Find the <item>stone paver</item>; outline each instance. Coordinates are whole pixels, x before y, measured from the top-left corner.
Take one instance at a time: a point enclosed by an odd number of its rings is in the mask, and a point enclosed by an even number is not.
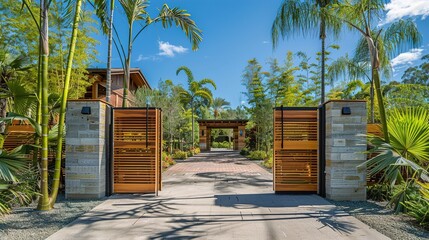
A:
[[[165,172],[163,189],[158,197],[151,195],[115,195],[74,222],[51,236],[47,239],[185,239],[330,239],[389,239],[343,211],[337,211],[333,205],[317,195],[294,195],[274,194],[272,190],[272,175],[256,164],[245,160],[233,152],[202,153],[190,160],[179,163]]]

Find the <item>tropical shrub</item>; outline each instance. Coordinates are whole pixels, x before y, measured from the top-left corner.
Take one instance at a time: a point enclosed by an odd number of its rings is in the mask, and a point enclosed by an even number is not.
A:
[[[227,141],[222,141],[224,142],[213,142],[212,145],[213,148],[232,148],[232,143],[231,143]]]
[[[177,151],[175,151],[172,156],[174,160],[175,159],[187,159],[188,157],[188,152],[183,151],[179,150]]]
[[[429,225],[429,185],[428,183],[422,184],[424,183],[419,183],[421,187],[420,190],[421,195],[413,199],[404,202],[403,204],[406,209],[408,214],[413,217],[418,221],[420,225],[427,226]]]
[[[26,157],[26,155],[20,152],[23,148],[19,147],[10,152],[7,152],[3,150],[0,150],[0,215],[10,212],[11,208],[18,205],[26,205],[32,202],[33,196],[36,196],[36,188],[38,180],[38,172],[28,167],[30,162]]]
[[[422,108],[409,108],[405,109],[395,109],[390,112],[388,124],[390,143],[386,143],[382,138],[375,136],[369,136],[369,141],[372,146],[371,153],[379,154],[370,159],[360,166],[366,165],[369,175],[381,174],[380,182],[389,184],[394,189],[392,197],[389,204],[394,207],[396,213],[404,210],[403,203],[412,199],[418,193],[416,183],[417,179],[425,182],[429,182],[428,174],[426,167],[429,162],[429,112]]]
[[[392,193],[392,187],[388,184],[375,184],[367,187],[367,198],[376,201],[388,201],[391,199]]]
[[[264,151],[251,151],[247,157],[252,160],[263,160],[268,158],[268,154]]]
[[[271,154],[262,164],[264,167],[269,168],[271,169],[273,166],[273,157]]]
[[[249,152],[248,148],[244,148],[240,150],[240,155],[245,156],[249,155],[250,152]]]
[[[176,163],[173,158],[173,157],[168,154],[169,153],[163,152],[162,153],[162,165],[163,169],[165,169],[172,165],[174,165]]]

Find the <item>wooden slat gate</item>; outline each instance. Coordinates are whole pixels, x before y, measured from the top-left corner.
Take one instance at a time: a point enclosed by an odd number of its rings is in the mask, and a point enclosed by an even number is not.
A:
[[[274,109],[274,143],[273,186],[275,192],[316,192],[318,188],[318,113],[316,108],[281,108]]]
[[[113,193],[157,193],[161,188],[161,167],[162,135],[162,114],[160,109],[152,108],[114,108],[113,114]]]

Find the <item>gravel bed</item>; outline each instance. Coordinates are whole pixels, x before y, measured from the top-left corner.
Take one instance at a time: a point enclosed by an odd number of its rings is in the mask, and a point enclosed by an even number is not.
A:
[[[0,218],[0,240],[39,240],[46,238],[76,219],[83,214],[94,208],[96,206],[103,202],[103,200],[65,200],[63,196],[58,196],[57,202],[55,205],[55,209],[48,211],[40,211],[34,210],[37,204],[35,203],[27,207],[21,207],[14,210],[11,214],[1,217]]]
[[[338,209],[347,212],[366,224],[383,234],[394,240],[408,240],[429,239],[429,231],[419,226],[417,222],[406,214],[394,214],[392,210],[384,208],[385,204],[369,201],[350,202],[342,201],[335,201],[329,200],[332,204],[336,205]]]

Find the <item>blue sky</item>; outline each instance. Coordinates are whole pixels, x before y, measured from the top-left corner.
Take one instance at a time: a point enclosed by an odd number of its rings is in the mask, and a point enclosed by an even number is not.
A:
[[[160,80],[172,79],[175,84],[181,84],[186,87],[186,77],[183,73],[176,77],[176,69],[184,65],[191,69],[196,79],[210,78],[217,83],[217,89],[213,92],[215,97],[225,98],[234,107],[247,99],[241,94],[245,90],[241,83],[241,77],[248,60],[255,58],[267,69],[266,64],[270,58],[276,58],[282,61],[289,50],[294,52],[303,51],[313,58],[320,47],[317,32],[312,36],[302,37],[298,36],[292,37],[280,42],[279,46],[274,51],[271,44],[270,29],[281,0],[169,0],[165,1],[152,1],[148,9],[155,17],[156,10],[166,3],[171,7],[178,7],[188,10],[199,27],[203,32],[203,40],[198,51],[192,51],[190,42],[180,30],[174,27],[170,29],[163,29],[161,25],[152,25],[142,33],[134,44],[133,49],[131,67],[140,67],[152,87],[156,87]],[[394,68],[394,79],[400,79],[404,70],[409,66],[419,63],[418,59],[425,54],[429,54],[429,36],[428,19],[424,17],[429,15],[429,5],[426,0],[393,0],[387,7],[389,11],[384,21],[407,17],[415,18],[423,37],[422,45],[417,49],[410,49],[393,60]],[[328,36],[327,44],[339,44],[342,48],[331,56],[340,56],[353,51],[358,35],[344,31],[339,40]],[[115,24],[123,37],[127,36],[127,27],[122,9],[117,2],[115,17]],[[96,37],[101,43],[98,47],[99,55],[99,63],[94,67],[105,67],[107,55],[107,44],[106,37],[100,35]],[[118,54],[113,52],[113,67],[121,67]]]

